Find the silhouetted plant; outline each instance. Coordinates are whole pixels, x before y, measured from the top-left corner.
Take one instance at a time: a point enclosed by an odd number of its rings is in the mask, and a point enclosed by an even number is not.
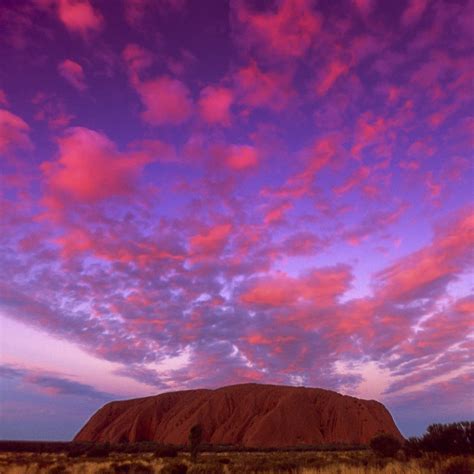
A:
[[[112,467],[114,474],[154,474],[154,470],[152,466],[148,464],[141,462],[132,462],[134,463],[113,464]]]
[[[163,467],[161,471],[161,474],[187,474],[188,468],[186,464],[182,463],[178,463],[174,462],[175,463],[168,464]]]
[[[189,474],[220,474],[224,473],[223,466],[219,464],[206,463],[204,464],[195,464],[189,468],[188,473]]]
[[[407,458],[420,458],[423,454],[422,443],[420,438],[416,437],[409,437],[405,442],[403,446],[403,450]]]
[[[202,441],[203,431],[201,424],[195,424],[191,429],[189,433],[189,441],[191,456],[192,461],[196,461],[200,445]]]
[[[66,466],[62,464],[60,464],[53,467],[48,470],[48,474],[67,474],[70,472]]]
[[[374,437],[370,442],[370,446],[373,451],[379,456],[384,457],[394,457],[400,449],[402,445],[400,441],[392,435],[388,434],[381,434]]]
[[[474,471],[474,463],[470,460],[466,458],[455,459],[450,461],[447,466],[443,470],[443,474],[472,474]]]
[[[108,443],[103,443],[105,444],[101,444],[93,445],[86,453],[87,457],[106,457],[110,454],[111,450],[110,444]]]
[[[155,456],[161,458],[172,458],[176,457],[178,453],[176,449],[174,447],[168,446],[161,446],[157,448],[155,452]]]
[[[460,422],[445,424],[433,424],[428,427],[426,432],[420,440],[420,445],[423,450],[445,454],[470,454],[474,453],[474,422],[463,421],[465,422]]]

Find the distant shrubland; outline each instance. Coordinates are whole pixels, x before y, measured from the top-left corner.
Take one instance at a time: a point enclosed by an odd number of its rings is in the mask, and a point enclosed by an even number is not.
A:
[[[193,461],[190,446],[165,446],[152,442],[130,443],[80,443],[0,441],[0,472],[7,474],[112,474],[120,473],[137,474],[252,474],[256,473],[275,474],[377,474],[470,474],[474,473],[473,422],[430,425],[423,436],[409,439],[403,444],[398,440],[386,435],[379,435],[372,440],[369,447],[336,445],[320,447],[304,446],[290,449],[266,450],[243,449],[238,447],[200,445],[200,456]]]

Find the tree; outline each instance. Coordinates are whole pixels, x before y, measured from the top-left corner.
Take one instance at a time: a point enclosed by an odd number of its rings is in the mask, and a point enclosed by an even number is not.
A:
[[[426,432],[421,439],[421,446],[423,450],[448,454],[470,454],[474,453],[474,422],[464,421],[455,423],[443,424],[433,424],[428,427]]]
[[[189,436],[189,440],[191,455],[191,460],[196,461],[199,448],[202,440],[203,430],[201,424],[196,424],[190,429]]]
[[[382,457],[394,457],[400,449],[402,445],[400,440],[389,434],[381,434],[374,437],[370,442],[370,446],[373,451],[378,455]]]

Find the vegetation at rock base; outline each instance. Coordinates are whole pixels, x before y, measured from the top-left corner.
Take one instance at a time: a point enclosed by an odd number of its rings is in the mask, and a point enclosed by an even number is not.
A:
[[[424,435],[418,438],[416,437],[410,438],[407,442],[407,447],[413,451],[423,451],[454,455],[459,454],[474,454],[474,421],[464,421],[455,423],[443,424],[435,424],[429,425]]]
[[[379,436],[371,443],[371,447],[343,447],[339,445],[320,447],[303,446],[291,449],[270,450],[244,449],[240,447],[210,446],[202,443],[203,432],[193,432],[192,444],[186,447],[166,446],[151,442],[131,443],[63,443],[0,441],[0,473],[6,474],[208,474],[379,474],[473,474],[474,468],[472,422],[461,422],[445,425],[430,425],[423,436],[408,439],[402,447],[398,440],[393,441]],[[200,448],[199,459],[193,459],[193,446]]]
[[[202,441],[203,433],[203,427],[199,424],[195,424],[191,429],[189,435],[189,442],[192,460],[196,462],[198,452]]]
[[[402,447],[402,443],[396,438],[388,434],[380,434],[372,439],[370,443],[370,448],[374,451],[376,455],[383,457],[394,457]]]

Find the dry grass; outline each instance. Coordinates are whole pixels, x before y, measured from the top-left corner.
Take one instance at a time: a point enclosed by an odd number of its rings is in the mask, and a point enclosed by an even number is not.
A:
[[[82,456],[73,458],[61,453],[48,454],[32,453],[0,453],[0,472],[6,474],[159,474],[163,472],[173,474],[172,466],[183,464],[187,466],[187,474],[281,474],[285,473],[298,474],[416,474],[461,474],[474,472],[474,457],[465,458],[442,457],[433,455],[411,460],[402,459],[386,460],[376,458],[373,454],[367,451],[356,452],[308,452],[296,453],[292,452],[258,453],[219,453],[201,454],[196,465],[190,462],[189,455],[183,453],[172,459],[161,459],[150,453],[133,454],[115,453],[103,458],[90,458]],[[465,463],[464,472],[457,467],[450,471],[446,471],[450,463],[457,462],[462,466],[461,461]],[[470,461],[471,467],[466,466]]]

